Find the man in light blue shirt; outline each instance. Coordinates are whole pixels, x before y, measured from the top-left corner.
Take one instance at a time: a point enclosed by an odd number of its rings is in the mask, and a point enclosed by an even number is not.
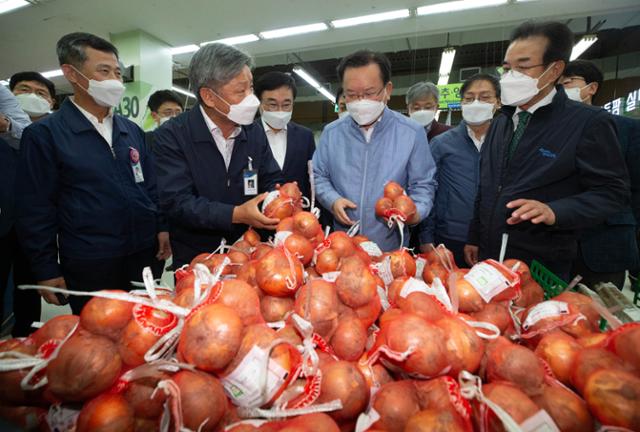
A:
[[[0,85],[0,136],[6,139],[11,147],[18,148],[20,139],[22,135],[22,131],[31,123],[29,116],[22,110],[18,101],[11,91],[3,85]]]
[[[329,124],[322,133],[318,147],[313,159],[316,194],[321,204],[332,212],[335,218],[334,226],[335,230],[345,230],[360,220],[360,231],[384,251],[396,250],[400,246],[400,235],[397,229],[389,229],[384,220],[375,216],[375,203],[383,194],[384,185],[390,180],[400,184],[416,204],[417,213],[407,221],[407,225],[416,225],[431,211],[436,187],[435,174],[436,169],[423,128],[420,124],[385,107],[393,88],[390,78],[391,65],[384,54],[363,50],[343,58],[337,69],[343,88],[349,116]],[[405,227],[404,246],[408,244],[408,231]]]

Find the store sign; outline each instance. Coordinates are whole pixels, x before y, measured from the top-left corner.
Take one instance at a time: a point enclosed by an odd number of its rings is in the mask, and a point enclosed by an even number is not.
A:
[[[114,108],[114,112],[127,118],[139,125],[144,131],[153,128],[154,124],[147,107],[147,101],[153,90],[153,85],[140,81],[129,82],[124,84],[126,89],[120,104]]]
[[[609,102],[604,105],[603,108],[612,114],[617,115],[622,115],[625,113],[631,112],[639,108],[640,108],[640,89],[630,92],[626,97],[622,97]]]
[[[460,93],[460,89],[464,83],[457,83],[453,84],[437,85],[440,93],[439,100],[439,109],[451,109],[460,108],[460,102],[461,98]]]

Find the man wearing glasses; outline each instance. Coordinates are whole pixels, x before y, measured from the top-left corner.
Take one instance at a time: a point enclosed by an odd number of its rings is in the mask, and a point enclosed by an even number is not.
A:
[[[456,127],[434,138],[429,144],[437,167],[437,177],[438,189],[433,209],[430,215],[420,225],[420,236],[421,251],[428,252],[433,244],[443,244],[453,252],[456,263],[461,267],[465,266],[463,249],[466,243],[470,222],[473,216],[474,202],[479,181],[480,159],[481,150],[495,112],[500,108],[500,87],[498,79],[494,75],[476,74],[467,80],[459,90],[462,97],[461,105],[463,121]]]
[[[604,110],[569,100],[561,85],[557,84],[569,60],[574,40],[573,35],[566,25],[554,22],[544,23],[527,22],[515,29],[503,63],[505,72],[501,78],[501,103],[506,106],[493,121],[482,150],[479,188],[464,258],[470,265],[481,259],[499,257],[502,234],[507,233],[509,237],[506,255],[528,262],[535,258],[566,281],[577,252],[577,241],[580,230],[596,225],[625,206],[629,198],[628,178],[618,144],[613,120]]]
[[[431,210],[436,187],[435,178],[435,166],[423,127],[406,117],[387,108],[386,103],[391,95],[392,87],[390,61],[382,54],[363,49],[343,58],[337,68],[338,78],[342,85],[349,116],[331,123],[324,129],[313,160],[317,197],[324,207],[330,209],[335,218],[334,229],[345,230],[360,220],[360,231],[384,251],[397,249],[400,245],[400,236],[398,230],[390,230],[384,221],[375,217],[375,203],[383,194],[384,185],[389,181],[397,181],[416,204],[417,213],[405,222],[409,225],[418,224]],[[404,236],[404,246],[408,244],[408,235]]]

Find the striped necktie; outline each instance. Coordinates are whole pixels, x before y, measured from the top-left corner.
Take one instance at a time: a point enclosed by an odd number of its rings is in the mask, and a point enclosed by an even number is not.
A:
[[[515,152],[518,144],[524,134],[526,128],[532,115],[532,114],[526,111],[522,111],[518,113],[518,124],[514,133],[508,149],[508,160],[510,160]]]

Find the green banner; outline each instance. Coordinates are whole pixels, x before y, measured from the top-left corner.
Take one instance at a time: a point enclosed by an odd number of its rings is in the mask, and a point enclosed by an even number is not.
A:
[[[460,94],[460,89],[463,83],[456,83],[452,84],[439,85],[437,86],[439,90],[440,94],[439,99],[439,109],[459,108],[461,99]]]

